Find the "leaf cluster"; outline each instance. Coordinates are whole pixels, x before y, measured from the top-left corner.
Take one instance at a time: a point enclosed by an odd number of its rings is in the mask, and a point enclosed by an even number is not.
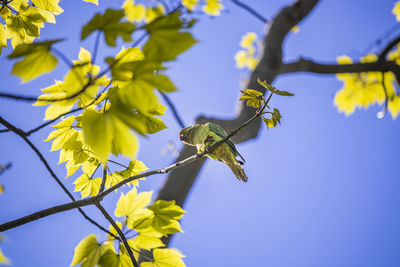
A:
[[[184,211],[172,201],[167,201],[159,200],[150,206],[152,192],[146,192],[138,193],[135,187],[125,195],[122,193],[116,207],[115,212],[115,217],[122,217],[122,221],[116,223],[126,237],[130,237],[127,242],[134,253],[137,260],[142,250],[153,250],[154,257],[150,262],[142,263],[141,266],[185,266],[181,258],[185,256],[175,249],[161,248],[164,247],[161,237],[182,231],[178,220],[183,216]],[[76,246],[73,259],[71,265],[81,264],[81,266],[119,266],[133,266],[125,249],[119,240],[109,235],[107,239],[102,242],[98,242],[95,235],[90,235],[85,238]],[[114,235],[118,235],[115,229],[110,226],[110,230]]]
[[[270,92],[270,96],[269,96],[268,100],[265,100],[264,94],[259,91],[251,89],[246,89],[241,91],[242,95],[239,100],[242,101],[246,101],[246,104],[249,106],[257,109],[257,112],[261,112],[263,120],[268,128],[270,127],[274,127],[278,124],[280,124],[281,115],[279,110],[275,107],[271,112],[271,108],[268,105],[269,100],[273,94],[284,96],[291,96],[295,95],[289,92],[279,90],[267,82],[262,80],[258,79],[258,83],[263,87]]]

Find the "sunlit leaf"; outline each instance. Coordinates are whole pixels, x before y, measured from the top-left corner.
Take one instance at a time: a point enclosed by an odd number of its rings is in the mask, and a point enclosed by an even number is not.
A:
[[[116,254],[113,250],[109,249],[103,254],[98,263],[98,267],[133,267],[132,262],[128,254],[124,253]]]
[[[182,259],[184,256],[178,250],[174,249],[170,249],[164,248],[166,249],[154,249],[153,252],[153,262],[143,262],[140,267],[184,267],[185,265]]]
[[[125,195],[123,193],[118,201],[117,206],[115,212],[115,216],[120,217],[125,216],[127,219],[127,226],[131,229],[144,228],[148,226],[152,221],[153,212],[144,207],[149,205],[151,200],[152,192],[147,192],[137,193],[136,187],[135,187]]]
[[[85,238],[76,246],[74,252],[74,256],[71,265],[76,265],[80,263],[82,267],[94,267],[98,262],[101,257],[107,250],[111,249],[110,244],[99,244],[95,235],[91,234]]]
[[[134,244],[142,249],[150,250],[151,249],[165,246],[161,240],[159,239],[163,236],[162,234],[151,227],[147,227],[138,231],[138,235],[133,241]]]
[[[55,14],[59,14],[63,12],[63,10],[58,4],[59,0],[32,0],[32,3],[39,8],[43,10],[45,10],[51,12]]]
[[[98,192],[99,191],[102,179],[98,177],[96,178],[91,178],[86,174],[82,174],[81,176],[77,178],[74,182],[75,186],[74,192],[80,192],[83,199],[84,198],[88,196],[95,196]]]
[[[143,51],[147,59],[158,61],[166,61],[175,60],[177,56],[188,49],[197,42],[196,41],[189,32],[181,32],[180,30],[192,27],[193,23],[181,20],[179,12],[174,12],[168,15],[160,17],[143,27],[143,28],[147,30],[150,35],[149,39],[143,47]]]
[[[222,9],[223,11],[224,7],[221,3],[221,0],[205,0],[206,4],[203,7],[203,11],[208,14],[214,16],[219,16]]]
[[[53,41],[38,42],[31,44],[22,44],[18,45],[12,53],[8,57],[9,59],[24,57],[22,60],[15,63],[11,72],[11,73],[16,75],[22,78],[22,82],[26,82],[35,78],[45,73],[51,72],[57,65],[57,58],[51,53],[50,49],[53,44],[62,40],[51,40]]]
[[[124,16],[124,11],[120,10],[107,9],[103,16],[98,13],[82,28],[81,37],[82,40],[86,39],[90,34],[97,30],[100,30],[104,32],[106,43],[111,46],[116,46],[116,37],[121,36],[125,42],[131,41],[131,35],[135,28],[133,24],[129,22],[119,22]]]

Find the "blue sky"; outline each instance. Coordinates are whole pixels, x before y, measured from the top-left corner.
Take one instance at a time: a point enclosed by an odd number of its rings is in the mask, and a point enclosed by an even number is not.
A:
[[[281,76],[273,83],[280,89],[296,93],[292,98],[273,97],[271,105],[280,109],[283,118],[282,125],[274,129],[262,128],[257,139],[239,145],[238,149],[248,162],[244,166],[249,179],[248,183],[238,182],[228,168],[219,162],[207,161],[187,200],[182,225],[185,233],[174,236],[172,244],[186,255],[185,262],[190,266],[399,266],[400,214],[398,207],[400,200],[399,160],[400,130],[399,123],[388,116],[380,120],[375,117],[380,108],[375,106],[346,117],[338,112],[333,103],[334,93],[342,87],[333,74],[325,76],[300,73]],[[255,18],[225,0],[226,10],[218,19],[202,16],[192,32],[200,42],[173,63],[168,72],[180,91],[170,94],[187,126],[200,114],[221,117],[234,117],[241,82],[247,73],[235,68],[233,57],[239,46],[240,37],[251,30],[261,36],[266,27]],[[290,33],[284,45],[284,60],[292,60],[302,56],[325,62],[334,62],[337,56],[347,54],[356,57],[362,54],[370,43],[396,24],[395,18],[391,13],[395,1],[352,1],[339,0],[335,1],[322,1],[300,25],[300,33]],[[91,233],[97,234],[100,239],[106,237],[80,216],[77,211],[70,211],[40,220],[6,232],[2,249],[17,267],[30,266],[67,266],[71,262],[74,248],[79,241]],[[1,223],[38,210],[69,201],[47,172],[36,156],[20,138],[12,134],[1,134],[0,139],[0,163],[12,162],[14,166],[0,177],[6,189],[5,194],[0,197]],[[41,34],[42,39],[68,37],[59,47],[70,58],[76,60],[80,45],[92,51],[94,37],[79,43],[80,29],[94,14],[106,8],[108,4],[96,6],[76,0],[60,2],[65,12],[57,18],[57,25],[47,25]],[[182,145],[176,137],[180,129],[168,111],[164,118],[168,129],[141,141],[138,158],[151,169],[167,166],[173,159],[171,154],[162,155],[161,151],[171,140],[179,149]],[[39,89],[50,85],[54,78],[61,78],[66,69],[61,62],[55,73],[21,86],[18,78],[9,75],[12,65],[5,57],[11,50],[7,50],[1,57],[0,90],[28,95],[39,95]],[[44,107],[33,107],[28,104],[0,99],[0,115],[24,130],[30,129],[42,122]],[[63,165],[57,165],[58,152],[49,152],[51,143],[42,142],[51,130],[45,129],[33,135],[31,139],[45,155],[60,177],[64,177],[66,172]],[[246,2],[270,19],[285,5],[292,1],[250,1]],[[140,190],[158,190],[167,176],[153,176],[141,184]],[[119,192],[107,198],[104,203],[108,211],[113,212]],[[115,52],[103,44],[99,51],[98,62],[103,64],[102,58],[111,55]],[[109,226],[95,208],[88,207],[86,211],[104,225]],[[65,184],[73,192],[73,178],[64,179]],[[120,6],[123,1],[113,1],[111,6]]]

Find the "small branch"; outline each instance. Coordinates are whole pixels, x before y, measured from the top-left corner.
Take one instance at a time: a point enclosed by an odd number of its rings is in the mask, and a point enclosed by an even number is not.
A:
[[[110,162],[125,168],[126,169],[130,168],[129,167],[117,162],[112,160],[108,160],[108,162]]]
[[[182,119],[178,113],[178,112],[174,104],[166,94],[165,94],[160,90],[158,90],[161,95],[166,102],[167,104],[170,108],[177,122],[181,128],[185,128],[185,124],[184,124]]]
[[[104,165],[103,167],[102,180],[100,188],[98,194],[102,193],[104,190],[106,181],[107,173],[107,167]]]
[[[92,64],[94,65],[96,61],[97,55],[99,44],[101,33],[101,32],[102,31],[98,30],[95,41],[94,45],[93,54],[92,52],[93,56],[91,63]]]
[[[393,47],[399,43],[400,41],[400,36],[398,36],[387,45],[382,51],[379,55],[378,60],[379,62],[385,61],[387,55]]]
[[[0,123],[19,136],[26,142],[37,155],[42,163],[43,163],[50,174],[57,183],[68,196],[71,200],[75,202],[75,199],[58,177],[56,175],[42,154],[38,149],[25,135],[25,134],[21,129],[17,128],[8,122],[3,118],[0,115]],[[79,208],[79,212],[89,221],[100,229],[109,234],[113,236],[116,236],[96,222],[87,215],[86,214],[83,210]]]
[[[59,212],[75,208],[79,208],[83,206],[94,204],[99,202],[106,196],[117,189],[126,184],[134,180],[142,178],[151,176],[157,174],[163,174],[167,173],[176,168],[186,165],[199,159],[203,157],[207,154],[212,152],[220,145],[225,142],[231,137],[235,135],[253,122],[259,117],[261,116],[263,111],[268,104],[272,96],[271,93],[267,100],[261,109],[259,110],[249,119],[242,125],[235,130],[230,133],[227,137],[209,147],[205,152],[196,154],[185,159],[181,161],[175,163],[167,167],[156,170],[145,172],[128,178],[122,181],[93,197],[86,199],[85,198],[85,202],[81,201],[76,201],[37,212],[32,214],[16,220],[11,222],[19,222],[17,223],[6,223],[0,226],[0,232],[7,230],[50,215],[57,213],[57,211],[49,213],[48,210],[53,210],[58,208]],[[67,209],[63,208],[67,205]]]
[[[70,69],[74,68],[74,66],[73,62],[69,61],[71,60],[69,59],[59,50],[53,47],[52,46],[51,51],[52,51],[58,56],[62,59],[62,60]]]
[[[139,266],[129,245],[125,236],[122,232],[121,230],[113,219],[101,205],[100,203],[96,203],[96,207],[100,210],[106,219],[107,219],[117,232],[123,243],[127,251],[132,262],[133,266],[138,267],[140,267]]]
[[[10,132],[10,130],[8,129],[2,129],[1,131],[0,129],[0,133]]]
[[[8,169],[12,167],[12,163],[10,162],[5,165],[0,165],[0,175],[4,174],[2,173],[4,172]]]
[[[231,0],[233,3],[249,12],[251,14],[264,23],[268,23],[268,20],[256,11],[247,5],[237,0]]]
[[[97,200],[96,196],[88,199],[79,200],[60,205],[55,206],[41,211],[37,212],[31,214],[15,220],[5,223],[0,225],[0,232],[4,232],[5,231],[25,224],[39,219],[54,214],[74,209],[80,207],[86,206],[94,204]]]
[[[296,72],[308,72],[320,74],[326,74],[349,73],[355,73],[376,71],[377,72],[384,72],[391,71],[396,74],[400,74],[400,65],[397,65],[395,62],[391,61],[378,62],[378,61],[366,63],[340,64],[324,64],[315,62],[311,60],[301,58],[297,61],[284,64],[282,64],[279,70],[279,74],[284,74]]]
[[[47,122],[42,124],[27,132],[24,133],[26,134],[24,135],[29,136],[33,133],[51,124],[56,121],[60,118],[64,116],[75,112],[84,109],[82,108],[76,108],[74,109],[69,111],[65,113],[61,114],[55,118]]]
[[[25,101],[29,102],[33,102],[37,101],[37,97],[29,96],[25,96],[13,94],[10,93],[0,92],[0,97],[5,98],[9,98],[9,99]]]

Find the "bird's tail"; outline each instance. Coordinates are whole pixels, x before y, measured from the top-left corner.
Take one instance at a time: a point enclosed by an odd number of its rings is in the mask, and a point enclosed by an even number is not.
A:
[[[238,160],[235,161],[226,163],[238,179],[244,182],[247,182],[248,178],[245,173],[244,170]]]

